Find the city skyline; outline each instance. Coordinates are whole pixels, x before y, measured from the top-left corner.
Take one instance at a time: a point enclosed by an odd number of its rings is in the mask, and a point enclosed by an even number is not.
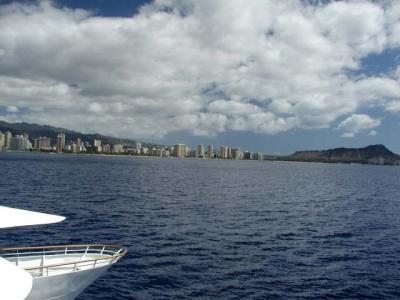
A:
[[[118,1],[118,5],[108,1],[85,2],[72,0],[49,1],[3,1],[0,5],[0,23],[3,29],[0,36],[0,119],[10,122],[24,121],[69,128],[84,132],[100,132],[106,135],[142,139],[157,143],[214,144],[234,144],[238,147],[276,154],[287,154],[304,149],[322,149],[342,146],[357,147],[373,144],[384,144],[400,153],[399,125],[400,100],[400,41],[398,37],[400,29],[400,3],[395,1],[259,1],[249,3],[241,1]]]
[[[243,151],[239,148],[225,145],[221,145],[215,149],[213,144],[209,144],[206,148],[202,144],[198,144],[195,148],[191,148],[184,144],[143,146],[140,141],[131,142],[127,144],[107,144],[97,137],[90,141],[77,137],[75,141],[71,139],[66,143],[66,134],[62,133],[57,134],[55,143],[51,143],[51,138],[42,136],[33,139],[33,145],[27,133],[14,135],[9,130],[4,133],[0,131],[0,151],[15,151],[22,152],[31,151],[57,153],[89,154],[110,155],[124,155],[140,157],[150,157],[167,158],[174,157],[180,159],[192,158],[197,159],[240,160],[267,161],[283,161],[337,163],[347,163],[400,166],[400,155],[395,154],[383,145],[370,145],[360,148],[342,148],[329,149],[321,151],[310,150],[304,151],[298,151],[290,155],[274,155],[257,152]]]
[[[82,153],[113,154],[124,154],[140,156],[173,157],[181,158],[222,159],[231,159],[238,160],[242,159],[255,160],[264,160],[264,154],[260,152],[241,151],[240,148],[235,148],[221,144],[219,150],[214,150],[214,145],[210,144],[205,146],[199,143],[196,147],[192,148],[184,144],[166,145],[161,145],[150,147],[142,147],[142,142],[136,141],[134,145],[128,144],[104,144],[101,139],[95,138],[92,142],[78,138],[75,140],[66,140],[66,133],[58,133],[54,143],[50,137],[42,136],[37,138],[31,139],[28,134],[19,134],[13,135],[10,131],[0,132],[0,151],[34,151],[64,153]]]

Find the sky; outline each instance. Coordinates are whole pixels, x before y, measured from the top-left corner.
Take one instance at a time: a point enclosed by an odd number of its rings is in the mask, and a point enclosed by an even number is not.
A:
[[[384,144],[394,152],[400,153],[400,1],[381,0],[329,1],[305,0],[152,0],[108,0],[79,1],[75,0],[35,1],[24,0],[18,1],[0,0],[0,119],[10,122],[29,122],[63,127],[87,133],[96,133],[168,144],[185,143],[192,147],[200,143],[217,145],[225,144],[245,150],[276,154],[286,154],[298,150],[340,147],[359,147],[371,144]]]

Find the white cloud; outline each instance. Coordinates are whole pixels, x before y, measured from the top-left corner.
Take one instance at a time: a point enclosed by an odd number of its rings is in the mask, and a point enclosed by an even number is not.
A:
[[[7,112],[10,113],[17,113],[19,111],[18,107],[14,106],[10,105],[12,106],[8,106],[7,108]]]
[[[256,1],[234,0],[157,0],[130,18],[108,18],[93,16],[89,12],[55,7],[48,0],[34,4],[0,5],[0,106],[18,108],[18,119],[128,137],[161,137],[169,132],[188,130],[197,135],[211,135],[230,130],[244,130],[269,134],[274,134],[297,128],[328,128],[340,118],[350,114],[357,117],[357,111],[365,107],[375,107],[394,112],[399,111],[397,101],[400,97],[400,76],[350,77],[347,70],[358,70],[361,59],[372,53],[380,53],[384,48],[400,46],[400,7],[396,1],[372,2],[368,1],[332,2],[326,5],[310,6],[295,0],[262,0]],[[357,134],[351,130],[344,133]]]
[[[373,129],[381,125],[381,120],[372,118],[370,116],[363,114],[353,114],[344,120],[338,125],[337,129],[344,131],[342,137],[348,138],[352,138],[358,133],[366,130],[370,130],[369,134],[373,136],[376,135],[376,131]]]
[[[400,112],[400,99],[395,99],[397,100],[389,101],[386,105],[386,107],[385,107],[387,111],[391,112],[395,112],[396,113]]]

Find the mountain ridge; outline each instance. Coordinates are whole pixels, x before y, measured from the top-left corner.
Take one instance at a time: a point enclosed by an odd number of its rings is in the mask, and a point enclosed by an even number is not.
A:
[[[53,143],[56,141],[57,134],[61,133],[65,133],[67,141],[71,140],[75,140],[80,137],[82,141],[87,141],[91,142],[95,139],[101,139],[103,144],[123,144],[127,146],[131,146],[135,144],[138,140],[123,138],[119,138],[101,134],[97,133],[89,133],[87,134],[65,128],[48,125],[39,125],[41,124],[23,122],[11,123],[5,122],[7,121],[0,120],[0,131],[4,132],[9,130],[13,135],[18,134],[28,134],[31,139],[34,139],[40,137],[50,137]],[[148,143],[142,142],[142,146],[150,146],[157,145],[159,144]]]
[[[347,148],[343,147],[324,150],[314,150],[298,151],[286,157],[287,160],[296,161],[310,161],[321,162],[344,163],[355,163],[378,164],[387,164],[391,165],[400,163],[400,155],[397,155],[381,144],[377,144],[359,148]]]

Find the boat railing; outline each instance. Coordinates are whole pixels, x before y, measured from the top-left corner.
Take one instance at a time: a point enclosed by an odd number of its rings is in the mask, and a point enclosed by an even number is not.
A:
[[[24,269],[31,273],[32,277],[39,277],[48,276],[55,272],[67,271],[72,272],[89,269],[112,264],[117,261],[127,253],[127,249],[118,245],[112,244],[85,244],[83,245],[71,245],[49,246],[22,247],[12,248],[0,248],[0,256],[18,265],[22,262],[33,258],[41,260],[39,264],[34,266],[25,266]],[[73,257],[74,260],[57,263],[47,264],[46,259],[46,255],[53,258],[59,255],[64,258]]]

